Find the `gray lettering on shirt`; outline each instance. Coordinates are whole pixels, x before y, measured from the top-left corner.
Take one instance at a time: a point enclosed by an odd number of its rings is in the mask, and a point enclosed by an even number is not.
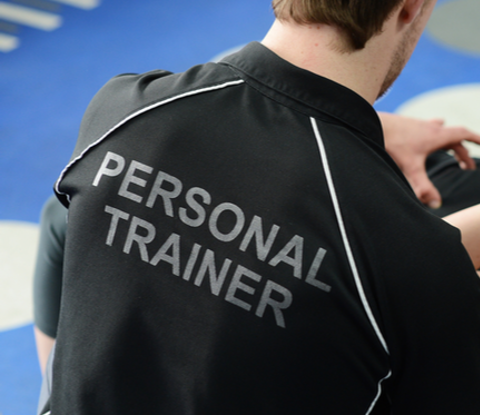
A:
[[[231,260],[227,258],[225,259],[219,274],[217,275],[214,252],[208,249],[207,249],[204,255],[201,265],[194,282],[196,286],[200,286],[203,281],[208,269],[210,286],[212,294],[218,296],[222,288],[229,269],[232,262]]]
[[[287,244],[269,263],[269,265],[276,267],[281,261],[293,267],[293,275],[297,278],[301,280],[302,276],[303,244],[304,241],[302,237],[295,235]],[[288,255],[293,250],[293,257]]]
[[[202,246],[196,243],[192,246],[192,250],[188,260],[184,271],[183,278],[184,280],[189,281],[193,271],[193,269],[197,260],[199,252]]]
[[[327,252],[324,248],[319,248],[308,273],[305,282],[326,292],[330,292],[332,287],[316,279],[317,274],[320,268],[325,256]]]
[[[178,234],[172,233],[165,243],[161,247],[153,258],[150,263],[151,265],[155,266],[161,261],[163,261],[172,264],[172,274],[176,276],[180,276],[180,237]],[[171,255],[166,254],[171,250]]]
[[[112,246],[115,237],[119,219],[122,219],[128,221],[130,216],[129,214],[118,209],[105,205],[104,211],[112,215],[112,219],[111,220],[109,230],[107,237],[106,243],[108,246]]]
[[[225,300],[237,306],[246,310],[246,311],[250,311],[252,307],[251,305],[235,296],[236,292],[239,290],[251,295],[255,294],[255,290],[252,286],[247,285],[241,281],[241,277],[246,277],[254,281],[259,282],[261,281],[262,277],[258,274],[240,265],[238,265],[236,270],[233,276],[225,298]]]
[[[138,203],[141,203],[144,198],[128,190],[129,184],[134,184],[141,187],[145,187],[147,183],[145,179],[135,176],[135,171],[139,170],[149,174],[153,173],[153,168],[139,162],[132,160],[125,176],[120,187],[118,194],[121,196],[125,197]]]
[[[237,238],[241,232],[244,226],[245,222],[245,216],[242,210],[237,206],[232,203],[227,202],[219,205],[214,209],[210,217],[209,222],[209,228],[212,235],[217,239],[223,242],[230,242]],[[236,218],[236,222],[234,227],[230,232],[225,234],[220,231],[217,226],[218,224],[218,220],[221,214],[226,211],[230,211],[234,214]]]
[[[119,175],[123,170],[125,166],[125,159],[121,156],[115,153],[109,151],[107,152],[97,173],[93,182],[93,186],[98,186],[100,179],[104,176],[114,177]],[[109,168],[110,161],[114,161],[117,165],[113,168]]]
[[[263,234],[262,224],[262,220],[259,216],[254,216],[239,248],[241,251],[245,252],[249,244],[255,235],[255,237],[257,256],[258,260],[264,261],[267,257],[278,233],[280,227],[276,225],[273,225],[266,241],[264,241]]]
[[[156,230],[154,226],[150,223],[146,221],[134,216],[131,222],[126,240],[123,251],[124,253],[129,254],[131,250],[133,243],[136,242],[138,246],[140,252],[141,258],[144,262],[149,262],[148,253],[146,245],[153,241],[156,234]],[[147,231],[146,235],[141,235],[137,233],[137,228],[141,228]]]
[[[180,195],[183,186],[181,181],[175,177],[161,171],[159,171],[147,201],[146,206],[152,208],[155,204],[157,197],[161,196],[163,200],[166,215],[170,217],[174,217],[173,205],[171,200],[174,199]],[[167,183],[173,188],[170,191],[162,187],[165,181]]]
[[[202,225],[205,221],[206,217],[206,212],[204,208],[195,198],[195,196],[199,196],[203,199],[203,203],[207,205],[211,204],[211,196],[206,190],[196,187],[190,189],[186,194],[185,199],[189,207],[197,214],[197,218],[191,219],[187,214],[187,209],[183,207],[179,209],[179,216],[182,222],[189,226],[194,227],[198,227]]]
[[[284,287],[279,285],[274,282],[269,280],[266,284],[260,301],[255,314],[259,317],[263,317],[265,311],[267,306],[272,307],[277,325],[283,328],[286,328],[284,316],[282,310],[289,308],[293,301],[293,296],[291,292]],[[278,293],[283,297],[282,301],[277,301],[272,298],[272,293]]]

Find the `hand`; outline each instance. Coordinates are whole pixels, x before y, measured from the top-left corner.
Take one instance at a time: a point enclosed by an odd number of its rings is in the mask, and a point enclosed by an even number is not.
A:
[[[465,140],[480,144],[480,135],[474,133],[463,127],[445,127],[443,121],[438,119],[427,121],[386,113],[379,113],[384,131],[386,149],[402,171],[410,183],[418,198],[425,204],[433,208],[439,208],[442,202],[440,194],[428,177],[426,172],[425,163],[428,155],[440,149],[453,150],[455,157],[463,169],[476,169],[476,163],[469,155],[468,150],[461,144]]]

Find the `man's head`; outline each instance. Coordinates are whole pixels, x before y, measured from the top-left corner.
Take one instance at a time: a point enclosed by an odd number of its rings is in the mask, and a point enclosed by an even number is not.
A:
[[[333,80],[357,92],[370,102],[383,95],[400,73],[411,55],[434,7],[437,0],[273,0],[272,5],[277,18],[263,42],[268,47],[280,56],[297,66]]]
[[[389,89],[400,74],[409,59],[426,24],[435,5],[436,0],[426,0],[423,2],[419,0],[408,0],[414,5],[402,14],[402,18],[406,21],[411,22],[409,29],[404,34],[395,48],[388,73],[387,73],[380,91],[379,97],[383,96]]]
[[[272,6],[276,16],[280,20],[292,20],[300,24],[325,24],[339,27],[344,35],[343,51],[353,51],[363,49],[368,40],[382,31],[383,25],[393,12],[403,4],[405,0],[272,0]]]

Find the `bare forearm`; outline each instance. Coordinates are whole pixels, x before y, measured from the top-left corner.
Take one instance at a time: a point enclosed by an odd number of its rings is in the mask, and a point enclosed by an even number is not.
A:
[[[44,333],[34,325],[34,330],[38,356],[42,375],[44,374],[49,356],[55,342],[55,339],[52,338]]]
[[[462,241],[474,264],[476,269],[480,269],[480,205],[476,205],[452,214],[444,218],[450,224],[460,229],[462,236]]]

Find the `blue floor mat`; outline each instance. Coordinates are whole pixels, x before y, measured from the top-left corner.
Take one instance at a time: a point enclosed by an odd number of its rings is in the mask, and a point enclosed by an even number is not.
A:
[[[29,325],[24,327],[4,332],[0,332],[0,415],[34,415],[37,407],[38,397],[41,384],[41,376],[37,358],[33,336],[33,326]]]
[[[225,49],[260,38],[273,19],[268,1],[248,0],[243,1],[213,0],[198,2],[183,0],[168,3],[153,1],[104,0],[98,8],[88,11],[64,7],[62,11],[63,26],[52,32],[43,32],[30,28],[21,28],[21,46],[12,52],[0,55],[0,138],[0,169],[2,176],[0,183],[0,219],[37,221],[39,209],[51,190],[52,185],[71,153],[76,137],[82,114],[95,92],[111,77],[123,72],[141,72],[160,68],[178,72],[198,63],[204,62]]]

